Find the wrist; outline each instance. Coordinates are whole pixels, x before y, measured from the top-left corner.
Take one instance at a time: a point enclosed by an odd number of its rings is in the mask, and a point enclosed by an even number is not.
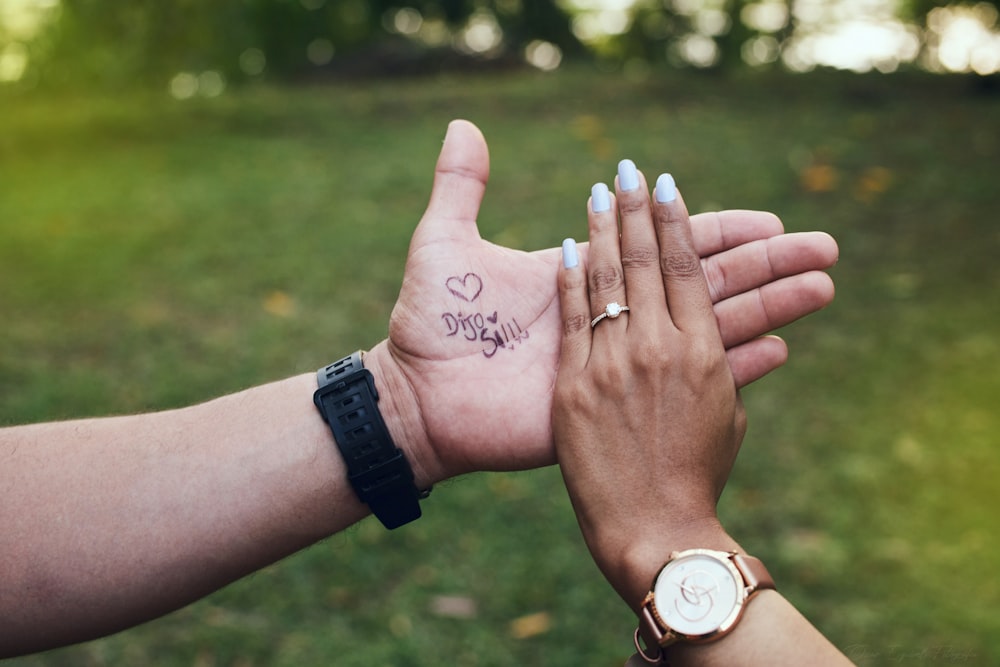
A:
[[[395,445],[403,451],[414,473],[414,483],[418,489],[427,489],[448,477],[441,462],[431,446],[417,397],[405,375],[389,351],[387,343],[384,339],[364,355],[363,366],[372,373],[379,396],[379,410]]]
[[[657,574],[673,552],[696,548],[702,548],[724,551],[743,552],[738,543],[726,533],[716,517],[672,523],[651,527],[645,534],[631,540],[622,553],[614,572],[620,573],[620,578],[612,583],[626,602],[634,611],[638,611]]]

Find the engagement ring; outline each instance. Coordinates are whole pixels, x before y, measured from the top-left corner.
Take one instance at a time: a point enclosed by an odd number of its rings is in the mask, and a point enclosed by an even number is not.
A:
[[[615,319],[619,317],[622,313],[630,310],[628,306],[621,305],[616,302],[610,302],[605,308],[604,312],[594,318],[591,322],[591,328],[595,327],[601,321],[606,318]]]

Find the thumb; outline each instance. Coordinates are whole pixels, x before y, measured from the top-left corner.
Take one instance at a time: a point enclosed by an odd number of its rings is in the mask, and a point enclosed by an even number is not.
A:
[[[462,120],[455,120],[450,123],[436,166],[434,181],[429,203],[414,237],[421,244],[446,238],[479,238],[476,221],[489,176],[489,156],[486,142],[480,130],[472,123]]]

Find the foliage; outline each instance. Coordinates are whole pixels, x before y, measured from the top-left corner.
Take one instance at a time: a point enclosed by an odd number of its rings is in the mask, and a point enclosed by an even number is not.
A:
[[[436,47],[452,45],[452,34],[477,14],[487,14],[503,30],[504,40],[493,53],[519,53],[531,40],[542,39],[554,43],[570,55],[583,50],[569,28],[569,17],[551,0],[524,3],[499,0],[480,2],[469,0],[418,0],[409,3],[405,11],[416,12],[414,20],[442,25],[438,44],[392,38],[400,32],[393,20],[401,8],[390,0],[367,2],[360,0],[222,0],[210,4],[188,0],[139,0],[124,4],[110,4],[105,0],[60,0],[58,14],[36,43],[36,75],[44,84],[63,85],[71,81],[121,85],[161,84],[179,71],[217,70],[231,79],[241,79],[249,73],[241,58],[249,49],[264,55],[268,76],[279,79],[293,78],[331,62],[334,57],[356,63],[355,55],[378,58],[383,52],[378,47],[405,42],[401,58],[420,60]],[[259,74],[254,66],[249,74]]]
[[[179,73],[197,76],[206,72],[225,81],[324,79],[392,74],[409,74],[481,66],[484,61],[507,67],[522,64],[533,45],[543,43],[568,61],[595,58],[615,66],[666,65],[730,71],[775,65],[802,37],[830,31],[830,24],[844,23],[846,3],[819,3],[809,11],[798,11],[791,0],[700,0],[696,2],[637,1],[624,8],[610,10],[565,0],[411,0],[401,5],[394,0],[228,0],[204,4],[190,0],[141,0],[115,4],[102,0],[55,0],[45,28],[32,38],[5,36],[0,14],[0,82],[4,81],[3,66],[5,43],[19,52],[30,46],[29,71],[22,78],[31,85],[119,88],[141,86],[160,88]],[[935,61],[934,47],[939,35],[927,27],[934,8],[960,6],[983,21],[986,34],[996,33],[997,0],[958,4],[939,0],[902,0],[879,13],[867,6],[859,19],[885,27],[891,10],[907,25],[892,23],[893,32],[874,41],[901,40],[906,44],[886,47],[909,54],[903,60],[927,67]],[[966,44],[959,48],[980,49],[981,68],[996,69],[995,40],[980,36],[976,45]],[[923,61],[913,59],[921,47],[925,50]],[[895,64],[896,56],[881,56]]]
[[[0,107],[0,416],[9,423],[174,407],[313,368],[384,336],[411,231],[426,202],[433,164],[447,120],[460,115],[480,123],[492,147],[492,179],[479,222],[485,238],[530,250],[586,234],[584,207],[592,182],[612,180],[617,159],[631,156],[648,174],[671,170],[693,210],[741,207],[775,210],[790,230],[824,229],[842,246],[834,305],[783,332],[792,350],[788,366],[745,390],[751,428],[722,504],[724,521],[736,539],[767,562],[783,592],[860,665],[1000,664],[1000,582],[989,566],[1000,547],[995,518],[1000,347],[998,193],[994,181],[1000,146],[1000,103],[949,77],[836,75],[727,77],[659,71],[642,82],[582,69],[558,73],[435,78],[307,88],[259,86],[181,102],[160,94],[24,96]],[[104,640],[9,662],[10,667],[137,665],[622,665],[634,620],[596,571],[583,546],[556,469],[515,474],[471,476],[436,488],[419,523],[390,534],[371,520],[163,619]]]

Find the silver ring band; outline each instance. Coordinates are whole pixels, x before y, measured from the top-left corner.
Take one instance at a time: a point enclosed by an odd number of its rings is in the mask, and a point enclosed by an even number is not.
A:
[[[628,306],[618,304],[617,302],[610,302],[605,308],[605,310],[591,321],[591,327],[594,328],[598,323],[606,318],[613,319],[618,318],[621,314],[630,310]]]

